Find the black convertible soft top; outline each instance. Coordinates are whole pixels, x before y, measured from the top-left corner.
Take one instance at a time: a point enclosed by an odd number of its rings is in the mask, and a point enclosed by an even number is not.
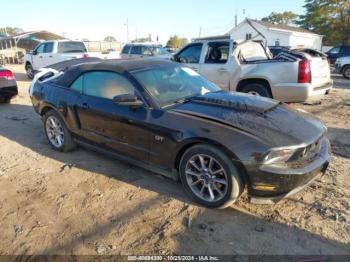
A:
[[[139,70],[157,67],[164,67],[173,64],[173,62],[164,60],[156,59],[145,59],[125,60],[117,59],[103,60],[99,59],[95,60],[82,58],[84,59],[76,59],[60,63],[49,67],[65,73],[54,82],[59,85],[64,86],[68,86],[83,73],[96,70],[101,71],[107,71],[116,72],[122,74],[126,72]]]

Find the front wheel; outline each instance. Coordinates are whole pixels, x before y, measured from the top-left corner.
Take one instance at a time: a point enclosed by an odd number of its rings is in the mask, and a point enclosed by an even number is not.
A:
[[[343,70],[343,74],[344,78],[349,79],[350,79],[350,66],[346,66]]]
[[[43,118],[44,126],[44,130],[47,138],[50,144],[55,150],[65,152],[72,151],[76,146],[72,136],[70,132],[67,128],[64,122],[58,113],[52,110],[50,110],[45,114]]]
[[[218,149],[212,146],[203,144],[205,145],[196,145],[187,150],[182,157],[179,169],[181,181],[186,191],[201,205],[211,208],[224,208],[232,205],[240,196],[244,188],[243,182],[236,167],[233,164],[231,159]]]
[[[28,63],[25,67],[27,76],[29,79],[33,79],[35,74],[35,72],[31,64]]]

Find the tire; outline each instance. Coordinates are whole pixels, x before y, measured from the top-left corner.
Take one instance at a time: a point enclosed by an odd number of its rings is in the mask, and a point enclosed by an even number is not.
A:
[[[344,78],[349,79],[350,79],[350,66],[345,66],[345,67],[342,72],[344,77]]]
[[[198,203],[209,208],[225,208],[232,205],[239,197],[242,193],[244,188],[244,184],[238,171],[231,160],[220,150],[212,146],[205,144],[200,144],[189,148],[182,156],[179,167],[180,178],[183,186],[187,193]],[[214,173],[220,171],[221,168],[224,172]],[[213,163],[210,168],[210,162]],[[204,163],[205,169],[201,163]],[[209,160],[213,158],[213,162]],[[202,162],[200,157],[202,157]]]
[[[255,83],[251,83],[246,85],[241,89],[241,92],[246,93],[269,98],[273,98],[272,97],[271,93],[267,86],[263,85],[264,84]]]
[[[67,128],[65,123],[59,114],[53,110],[49,110],[43,117],[44,127],[44,131],[47,138],[52,148],[58,151],[64,152],[68,152],[73,150],[77,147],[70,132]]]
[[[30,79],[33,79],[35,75],[35,72],[31,64],[29,63],[27,64],[26,64],[25,68],[27,77]]]

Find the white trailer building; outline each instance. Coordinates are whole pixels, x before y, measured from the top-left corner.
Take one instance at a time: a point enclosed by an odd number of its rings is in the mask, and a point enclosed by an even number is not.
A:
[[[281,24],[275,24],[263,21],[247,19],[242,22],[236,27],[231,30],[227,33],[231,39],[238,40],[246,40],[254,38],[254,40],[265,40],[262,36],[258,35],[256,29],[263,35],[265,36],[268,46],[277,46],[298,47],[313,48],[311,49],[322,50],[322,41],[324,36],[317,34],[305,29],[298,27],[294,27]]]

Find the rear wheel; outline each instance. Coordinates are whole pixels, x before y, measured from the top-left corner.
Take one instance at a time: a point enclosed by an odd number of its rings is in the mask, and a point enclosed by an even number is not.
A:
[[[241,194],[244,188],[242,180],[237,170],[230,159],[223,152],[212,146],[208,145],[196,145],[187,150],[182,157],[179,169],[181,181],[186,191],[201,205],[211,208],[224,208],[233,204]]]
[[[343,70],[343,74],[344,78],[349,79],[350,79],[350,66],[346,66]]]
[[[35,74],[34,70],[31,64],[29,62],[25,67],[27,76],[29,79],[33,79]]]
[[[265,85],[257,83],[251,83],[249,84],[248,84],[241,89],[241,93],[242,92],[258,96],[269,97],[267,98],[272,98],[272,96],[269,90]]]
[[[44,130],[47,138],[50,144],[55,150],[65,152],[71,151],[75,149],[76,145],[70,132],[67,128],[64,122],[58,113],[52,110],[50,110],[45,114],[43,119],[44,123]]]

